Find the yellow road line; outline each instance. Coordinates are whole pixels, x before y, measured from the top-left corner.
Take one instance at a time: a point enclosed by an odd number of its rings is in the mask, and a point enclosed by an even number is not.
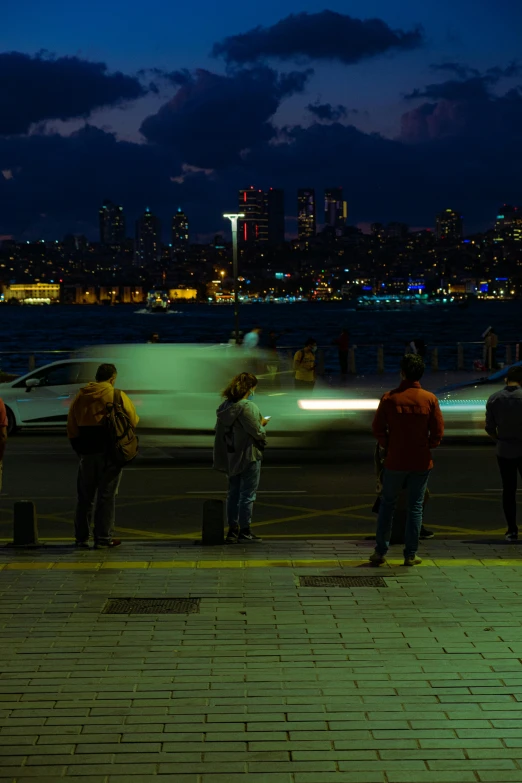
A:
[[[227,560],[175,561],[128,561],[36,562],[14,562],[0,565],[0,570],[10,571],[39,570],[84,570],[93,571],[109,569],[119,570],[128,569],[166,569],[170,568],[211,569],[266,568],[274,567],[299,568],[328,568],[357,567],[368,568],[368,561],[360,558],[354,559],[340,558],[336,559],[315,559]],[[452,568],[485,567],[489,568],[502,567],[522,567],[522,557],[518,558],[493,558],[489,559],[471,558],[426,558],[419,567]],[[402,559],[390,558],[379,572],[385,574],[388,569],[402,566]]]

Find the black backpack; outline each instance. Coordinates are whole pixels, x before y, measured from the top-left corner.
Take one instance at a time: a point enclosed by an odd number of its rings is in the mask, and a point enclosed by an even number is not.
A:
[[[114,389],[113,403],[107,403],[107,409],[105,422],[107,430],[108,439],[107,455],[112,462],[121,466],[125,466],[135,459],[138,453],[139,441],[134,428],[127,413],[124,408],[120,390]]]

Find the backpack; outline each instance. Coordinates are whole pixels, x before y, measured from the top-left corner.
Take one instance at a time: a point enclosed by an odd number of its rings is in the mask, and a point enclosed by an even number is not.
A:
[[[120,390],[114,389],[113,403],[107,403],[107,410],[105,422],[107,430],[108,438],[107,455],[111,461],[121,466],[125,466],[135,459],[138,453],[139,440],[131,423],[128,415],[124,408]]]

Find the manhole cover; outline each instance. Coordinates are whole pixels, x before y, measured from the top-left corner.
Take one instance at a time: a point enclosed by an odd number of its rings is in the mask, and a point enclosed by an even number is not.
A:
[[[200,599],[165,598],[161,599],[149,598],[117,598],[113,599],[108,599],[101,613],[112,614],[182,614],[195,613],[199,611]]]
[[[338,576],[300,576],[300,586],[313,587],[387,587],[383,578],[378,576],[370,577]]]

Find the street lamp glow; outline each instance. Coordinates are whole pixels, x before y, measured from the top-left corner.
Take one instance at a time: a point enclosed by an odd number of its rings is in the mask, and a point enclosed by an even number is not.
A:
[[[231,224],[232,234],[233,264],[234,294],[234,314],[235,334],[236,344],[239,344],[239,299],[238,266],[237,229],[238,219],[246,217],[244,213],[225,213],[223,217],[230,220]]]

